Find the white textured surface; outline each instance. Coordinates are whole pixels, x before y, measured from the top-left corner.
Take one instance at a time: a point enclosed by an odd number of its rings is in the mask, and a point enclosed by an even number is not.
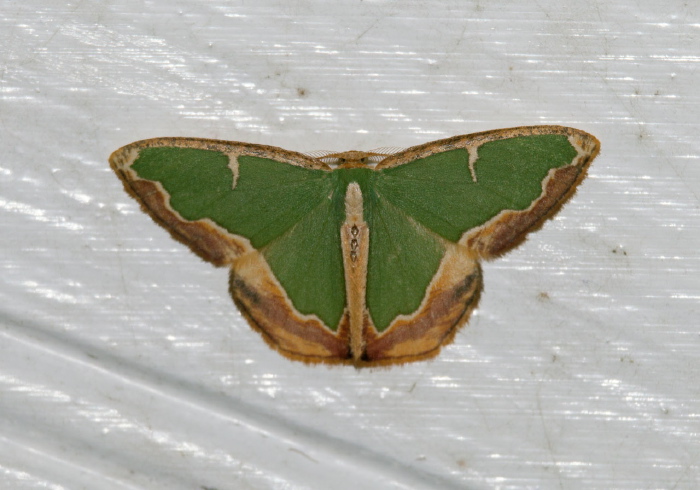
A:
[[[154,489],[675,488],[700,488],[700,220],[700,19],[696,2],[458,1],[184,1],[58,2],[4,1],[0,17],[0,489]],[[301,151],[404,147],[452,135],[526,124],[564,124],[598,135],[604,148],[577,195],[552,222],[505,258],[485,265],[486,291],[472,322],[435,361],[382,370],[312,367],[288,361],[272,351],[244,323],[227,294],[226,272],[206,265],[152,222],[125,193],[106,163],[109,152],[134,140],[160,136],[195,136],[264,143]]]

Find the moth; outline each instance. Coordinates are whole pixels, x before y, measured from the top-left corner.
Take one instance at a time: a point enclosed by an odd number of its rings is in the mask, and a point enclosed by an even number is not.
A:
[[[271,146],[196,138],[167,137],[138,141],[116,150],[109,162],[129,193],[155,221],[207,262],[230,268],[229,291],[244,317],[272,348],[289,358],[306,362],[349,364],[360,367],[405,363],[434,357],[468,319],[478,302],[483,282],[479,260],[498,257],[520,243],[563,205],[572,195],[601,147],[597,139],[584,131],[560,126],[529,126],[462,135],[415,146],[393,154],[353,151],[315,157]]]

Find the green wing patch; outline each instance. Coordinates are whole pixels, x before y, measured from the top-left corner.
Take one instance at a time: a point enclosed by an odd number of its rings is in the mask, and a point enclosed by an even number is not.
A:
[[[474,164],[475,181],[469,168],[469,155],[466,149],[454,149],[381,171],[383,177],[378,184],[378,192],[417,221],[447,239],[457,243],[464,232],[486,222],[504,210],[524,210],[543,193],[542,182],[551,169],[570,164],[577,153],[565,135],[540,135],[501,140],[485,143],[478,148],[478,157]]]

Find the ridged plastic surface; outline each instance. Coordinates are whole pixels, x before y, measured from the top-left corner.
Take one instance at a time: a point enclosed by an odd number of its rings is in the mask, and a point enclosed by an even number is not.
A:
[[[282,489],[697,488],[700,484],[700,286],[699,33],[700,17],[692,2],[466,2],[312,1],[44,2],[7,2],[0,13],[0,457],[0,489]],[[576,195],[559,215],[514,252],[484,266],[485,292],[470,323],[435,361],[377,370],[302,365],[278,356],[247,326],[227,294],[227,273],[202,262],[143,214],[108,167],[107,155],[130,141],[159,136],[195,136],[269,144],[303,152],[409,146],[444,137],[497,128],[534,124],[560,124],[585,130],[601,139],[602,151]]]

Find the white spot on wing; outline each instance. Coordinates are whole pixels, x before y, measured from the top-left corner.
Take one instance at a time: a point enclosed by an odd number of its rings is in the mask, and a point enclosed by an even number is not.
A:
[[[228,153],[227,156],[229,160],[229,164],[228,166],[232,172],[233,176],[232,189],[236,187],[239,174],[239,165],[237,160],[238,154],[236,153]]]
[[[477,184],[477,178],[475,170],[475,164],[478,158],[478,151],[476,146],[471,145],[466,148],[468,152],[469,156],[469,169],[473,182]]]

